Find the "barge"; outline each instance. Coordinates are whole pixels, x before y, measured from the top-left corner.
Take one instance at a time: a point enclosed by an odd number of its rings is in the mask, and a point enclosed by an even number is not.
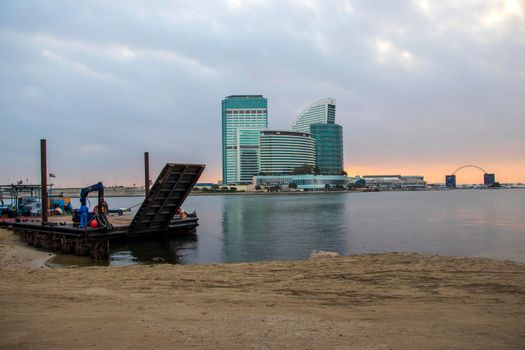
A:
[[[92,228],[92,227],[81,228],[76,224],[57,222],[41,222],[17,220],[13,222],[0,222],[0,226],[11,226],[18,235],[29,245],[63,254],[86,255],[102,260],[109,258],[109,245],[111,240],[153,239],[159,236],[172,235],[182,235],[195,230],[198,225],[198,216],[194,213],[184,218],[174,217],[204,170],[205,166],[200,164],[189,164],[167,163],[146,196],[143,202],[129,225],[123,225]]]

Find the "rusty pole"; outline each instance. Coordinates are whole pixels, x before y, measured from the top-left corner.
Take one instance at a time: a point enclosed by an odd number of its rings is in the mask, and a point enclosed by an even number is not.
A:
[[[149,165],[149,152],[144,152],[144,157],[145,175],[145,195],[147,196],[149,192],[150,188],[150,184]]]
[[[42,222],[48,222],[48,204],[47,181],[47,164],[46,143],[46,139],[40,139],[41,163],[41,202]]]

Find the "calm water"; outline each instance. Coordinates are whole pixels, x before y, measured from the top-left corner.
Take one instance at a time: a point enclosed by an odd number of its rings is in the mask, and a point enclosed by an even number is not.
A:
[[[525,190],[457,190],[437,192],[396,192],[282,195],[193,196],[188,198],[183,207],[188,211],[197,210],[200,220],[197,234],[183,239],[160,240],[112,246],[111,265],[148,262],[157,256],[170,262],[187,264],[221,262],[243,262],[267,260],[288,260],[308,258],[313,250],[326,250],[335,251],[343,255],[374,252],[414,252],[487,257],[525,262]],[[106,198],[112,208],[129,206],[142,201],[140,197],[127,198]]]

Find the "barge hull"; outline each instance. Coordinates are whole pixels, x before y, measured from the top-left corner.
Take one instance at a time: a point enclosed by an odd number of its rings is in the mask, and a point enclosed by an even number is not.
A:
[[[167,163],[161,172],[129,225],[106,228],[80,228],[76,225],[61,223],[29,222],[0,222],[0,226],[11,226],[20,237],[30,245],[64,254],[88,255],[96,259],[107,259],[109,255],[109,244],[111,240],[146,239],[161,236],[191,232],[198,226],[198,219],[195,214],[182,219],[174,219],[175,214],[191,191],[204,169],[204,165],[196,164],[187,164]]]
[[[176,236],[194,231],[198,224],[198,218],[187,218],[185,219],[175,220],[171,221],[167,229],[163,231],[155,230],[142,231],[138,234],[128,234],[127,226],[114,227],[112,230],[98,229],[81,229],[70,224],[62,225],[43,225],[39,223],[28,222],[0,223],[1,226],[13,228],[15,233],[20,236],[21,240],[25,242],[30,246],[62,254],[67,254],[83,256],[90,256],[95,259],[100,260],[108,259],[109,255],[109,246],[111,241],[118,241],[140,239],[151,239],[163,236]]]

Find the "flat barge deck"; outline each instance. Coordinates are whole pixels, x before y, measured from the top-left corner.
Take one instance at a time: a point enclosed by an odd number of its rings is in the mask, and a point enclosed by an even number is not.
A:
[[[109,255],[109,242],[113,240],[124,240],[138,238],[154,238],[160,235],[176,235],[194,230],[198,225],[198,219],[195,214],[184,218],[174,218],[176,212],[181,206],[200,176],[204,169],[204,165],[167,163],[163,169],[129,225],[119,225],[109,228],[80,228],[76,225],[67,223],[49,222],[45,223],[32,221],[8,221],[0,222],[0,226],[11,227],[29,245],[64,254],[88,255],[96,259],[107,259]]]

